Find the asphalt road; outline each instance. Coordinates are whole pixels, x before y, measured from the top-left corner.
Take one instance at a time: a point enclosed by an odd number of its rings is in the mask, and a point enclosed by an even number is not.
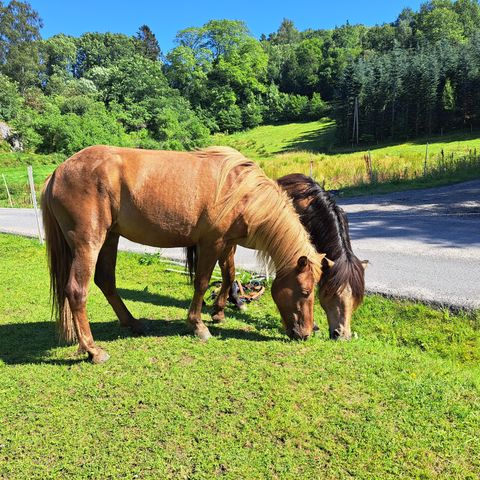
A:
[[[470,182],[432,189],[418,190],[382,195],[338,200],[348,214],[353,248],[359,258],[370,260],[366,275],[367,290],[389,296],[413,299],[456,308],[480,309],[480,179]],[[2,208],[0,212],[0,231],[30,236],[36,235],[37,229],[33,210]],[[236,256],[237,266],[252,270],[263,270],[256,261],[254,252],[240,247]],[[121,250],[156,252],[156,249],[139,245],[122,238],[120,245]],[[169,258],[183,259],[183,249],[164,249],[163,254]]]

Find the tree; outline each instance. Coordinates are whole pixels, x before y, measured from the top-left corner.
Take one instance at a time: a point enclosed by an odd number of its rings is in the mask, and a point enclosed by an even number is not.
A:
[[[40,39],[40,30],[43,25],[42,21],[37,12],[33,10],[29,3],[12,0],[7,6],[3,6],[0,1],[0,65],[4,64],[7,60],[11,48],[24,43],[31,43]]]
[[[41,69],[39,58],[38,40],[40,39],[40,29],[43,25],[38,13],[28,3],[12,0],[5,8],[0,1],[0,70],[18,83],[20,91],[24,91],[27,87],[38,84],[40,80],[39,76]]]
[[[161,52],[160,47],[155,35],[147,25],[142,25],[139,29],[136,35],[136,38],[138,41],[139,46],[138,51],[147,58],[154,61],[158,60],[160,56]]]
[[[40,62],[39,42],[23,42],[18,44],[10,46],[8,53],[6,62],[1,70],[14,81],[19,85],[19,89],[23,94],[28,87],[40,86],[41,74],[43,67]]]
[[[103,33],[86,33],[77,40],[77,56],[74,68],[75,75],[79,78],[85,75],[91,69],[96,66],[107,67],[114,64],[124,58],[130,58],[136,55],[137,41],[136,39],[123,34]]]
[[[463,36],[466,38],[471,38],[475,33],[479,31],[480,27],[480,5],[478,0],[456,0],[453,6],[454,11],[456,12],[459,18],[461,25],[463,29]]]
[[[193,106],[205,116],[210,117],[209,124],[211,128],[232,131],[257,124],[261,118],[261,111],[258,107],[258,98],[265,90],[265,81],[267,66],[267,56],[259,42],[252,38],[243,22],[226,20],[213,20],[201,27],[193,27],[180,31],[176,39],[178,46],[170,52],[167,58],[166,74],[172,86],[178,88],[190,101]]]
[[[42,42],[41,53],[42,59],[45,66],[45,73],[47,77],[54,75],[59,75],[63,77],[72,77],[75,73],[75,64],[77,56],[76,38],[62,34],[58,34]]]
[[[420,11],[417,16],[417,35],[420,39],[424,39],[431,44],[444,39],[454,42],[461,42],[464,38],[464,31],[459,14],[454,9],[451,0],[432,0],[421,5]]]
[[[275,45],[290,44],[294,44],[300,41],[301,37],[300,32],[296,28],[293,21],[288,19],[284,18],[281,24],[276,32],[269,35],[268,39],[271,43]]]
[[[5,121],[9,121],[17,116],[22,105],[22,99],[18,91],[16,84],[12,82],[9,78],[4,75],[0,74],[0,120]]]
[[[181,97],[179,92],[169,86],[159,62],[153,61],[137,54],[130,57],[119,60],[116,64],[109,67],[96,67],[91,69],[88,74],[88,78],[95,84],[103,100],[123,124],[128,132],[136,132],[147,129],[156,141],[162,142],[163,148],[191,148],[205,144],[208,134],[207,129],[201,125],[199,119],[192,110],[188,100]]]

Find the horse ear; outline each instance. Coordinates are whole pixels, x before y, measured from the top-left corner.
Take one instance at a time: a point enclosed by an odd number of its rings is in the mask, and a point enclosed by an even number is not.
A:
[[[334,262],[325,256],[322,259],[321,266],[322,264],[322,271],[324,272],[330,269],[334,266]]]
[[[304,272],[307,268],[309,264],[309,261],[307,257],[305,256],[300,256],[297,262],[297,266],[296,268],[298,273],[300,273]]]
[[[370,262],[368,261],[370,260],[362,260],[361,263],[365,271],[368,266]]]

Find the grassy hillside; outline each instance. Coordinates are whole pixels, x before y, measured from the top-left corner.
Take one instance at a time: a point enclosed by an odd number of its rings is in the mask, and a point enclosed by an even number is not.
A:
[[[335,189],[341,188],[350,193],[359,193],[377,191],[388,191],[416,187],[431,186],[480,177],[480,133],[460,133],[416,139],[415,141],[392,145],[385,144],[372,146],[368,149],[339,148],[334,145],[334,123],[326,118],[323,121],[273,126],[263,126],[252,130],[231,135],[215,135],[214,143],[232,146],[251,158],[257,160],[271,177],[276,178],[291,172],[301,172],[309,175],[311,167],[314,178],[325,183],[326,188]],[[373,179],[371,181],[364,157],[371,151]],[[427,141],[429,144],[428,151],[427,176],[423,176]]]
[[[75,354],[75,347],[57,347],[50,315],[48,282],[44,249],[32,240],[0,234],[0,462],[0,477],[10,479],[97,478],[248,479],[431,478],[478,478],[480,474],[478,447],[480,440],[480,315],[455,315],[404,302],[368,297],[354,317],[353,328],[360,336],[352,342],[329,342],[325,317],[317,304],[315,317],[322,328],[316,337],[306,342],[287,341],[269,293],[245,313],[229,311],[226,324],[212,327],[213,338],[207,345],[190,336],[184,322],[192,291],[184,276],[167,271],[157,258],[120,253],[117,278],[122,295],[135,316],[146,318],[151,332],[147,338],[130,337],[118,324],[110,307],[95,285],[90,288],[89,311],[95,338],[112,356],[107,364],[93,367]]]
[[[298,172],[309,174],[312,167],[313,177],[330,189],[341,189],[347,194],[358,194],[446,184],[480,177],[480,134],[468,134],[464,133],[417,139],[412,142],[394,145],[377,145],[370,147],[373,176],[371,180],[364,159],[369,150],[335,147],[335,125],[331,120],[325,119],[321,121],[258,127],[249,131],[228,135],[216,135],[212,137],[212,144],[233,146],[249,157],[257,161],[273,179],[289,173]],[[8,206],[7,196],[1,175],[4,174],[16,207],[27,207],[31,204],[26,171],[26,165],[33,165],[37,192],[41,189],[44,180],[65,157],[57,154],[45,155],[0,152],[0,206]],[[426,176],[422,175],[427,141],[429,145],[429,157]]]

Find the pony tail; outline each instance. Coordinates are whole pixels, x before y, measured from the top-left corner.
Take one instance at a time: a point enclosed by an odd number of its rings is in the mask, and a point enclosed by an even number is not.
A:
[[[185,264],[185,268],[187,269],[191,283],[193,283],[195,273],[197,269],[197,263],[198,259],[197,250],[197,246],[193,246],[185,248],[186,259]]]
[[[42,213],[50,278],[50,292],[52,304],[52,314],[56,319],[57,329],[60,341],[68,344],[75,343],[77,338],[74,326],[73,317],[66,295],[66,288],[72,264],[72,253],[66,241],[58,223],[52,211],[50,203],[51,195],[51,181],[55,175],[48,177],[46,181],[42,192],[41,201]]]

